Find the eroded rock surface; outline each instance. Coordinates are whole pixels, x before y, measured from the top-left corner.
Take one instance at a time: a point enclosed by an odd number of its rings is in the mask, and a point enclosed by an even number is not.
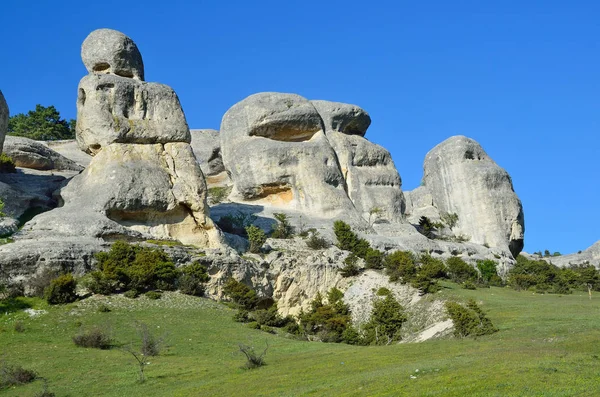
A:
[[[357,209],[365,219],[371,220],[376,215],[379,220],[385,220],[395,222],[401,222],[405,205],[404,198],[401,188],[401,178],[392,160],[390,153],[382,147],[368,141],[364,136],[371,122],[370,117],[366,111],[354,105],[319,100],[311,101],[323,119],[327,138],[335,151],[346,183],[348,195]]]
[[[458,236],[463,236],[476,244],[508,249],[515,258],[523,248],[524,240],[524,218],[522,205],[514,191],[511,179],[507,172],[493,161],[476,141],[463,136],[454,136],[439,144],[427,154],[424,164],[424,177],[425,189],[431,194],[433,205],[441,214],[454,213],[458,215],[458,222],[452,231]]]
[[[224,166],[230,172],[234,187],[230,199],[305,211],[317,216],[332,217],[343,214],[353,217],[357,211],[346,193],[346,185],[335,154],[325,135],[321,117],[313,105],[306,99],[294,94],[260,93],[251,96],[236,104],[224,115],[221,127],[221,147]]]
[[[81,56],[88,73],[105,74],[111,74],[139,80],[144,80],[144,69],[142,57],[135,43],[128,36],[118,31],[110,29],[98,29],[89,34],[83,43],[81,51]]]
[[[0,93],[0,154],[3,150],[3,146],[8,127],[9,111],[8,106],[4,97],[1,90]]]
[[[4,147],[4,152],[13,159],[17,167],[27,168],[41,170],[63,170],[82,171],[83,167],[74,162],[51,149],[42,143],[24,137],[6,136]]]

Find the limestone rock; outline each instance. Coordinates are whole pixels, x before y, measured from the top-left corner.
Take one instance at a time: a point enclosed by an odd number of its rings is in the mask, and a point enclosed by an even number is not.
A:
[[[76,128],[78,144],[82,150],[93,155],[106,145],[113,143],[130,143],[147,144],[177,142],[191,142],[189,129],[177,95],[170,87],[160,84],[143,82],[118,76],[90,74],[80,81],[77,105],[77,123]]]
[[[79,147],[76,140],[62,140],[50,141],[42,142],[47,146],[61,155],[74,162],[84,168],[88,166],[92,158],[90,155],[82,151]]]
[[[560,267],[568,267],[571,265],[591,264],[600,269],[600,240],[593,244],[593,245],[582,251],[575,253],[558,256],[546,257],[540,257],[532,255],[527,256],[531,259],[536,260],[541,259]]]
[[[209,185],[224,181],[228,179],[221,155],[220,138],[219,131],[210,129],[197,129],[190,130],[191,138],[191,145],[197,160],[206,178]]]
[[[455,234],[469,236],[471,242],[492,247],[508,248],[515,258],[524,246],[524,218],[522,205],[513,188],[510,176],[490,158],[476,141],[463,136],[454,136],[439,144],[427,154],[424,164],[424,178],[425,186],[432,196],[434,205],[441,213],[457,213],[458,223],[453,230]]]
[[[142,57],[135,43],[129,37],[118,31],[110,29],[98,29],[89,34],[82,44],[81,55],[84,64],[89,73],[106,74],[111,74],[140,80],[144,80],[144,69]]]
[[[67,170],[80,171],[84,168],[70,160],[39,142],[27,138],[11,136],[7,136],[5,141],[4,152],[14,160],[17,167],[28,168],[40,170]]]
[[[294,94],[260,93],[251,96],[236,104],[224,114],[221,126],[221,147],[224,166],[230,173],[234,186],[230,199],[257,204],[307,211],[317,216],[332,217],[343,214],[349,217],[355,217],[356,211],[346,192],[346,185],[335,154],[324,133],[321,117],[313,105],[306,99]]]
[[[3,146],[8,127],[9,111],[8,106],[4,97],[1,90],[0,93],[0,154],[3,150]]]
[[[405,206],[405,202],[401,187],[401,178],[392,160],[390,153],[382,147],[368,141],[364,136],[371,120],[367,112],[354,105],[319,100],[311,101],[324,120],[326,135],[336,153],[343,174],[346,182],[348,195],[356,208],[364,218],[374,222],[376,217],[380,220],[396,222],[401,222]],[[376,209],[380,210],[378,214],[371,213]]]

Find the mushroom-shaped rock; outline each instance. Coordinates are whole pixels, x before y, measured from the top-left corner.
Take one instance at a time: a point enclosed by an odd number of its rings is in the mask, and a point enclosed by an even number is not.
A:
[[[78,144],[82,150],[93,155],[106,145],[113,143],[130,143],[149,144],[173,142],[190,142],[189,129],[177,95],[170,87],[161,84],[143,82],[118,76],[90,74],[82,79],[79,85],[77,107],[77,123],[76,128]]]
[[[458,215],[458,222],[452,231],[457,235],[469,235],[471,242],[510,250],[515,259],[524,246],[524,218],[522,204],[514,191],[511,179],[508,173],[491,159],[477,142],[464,136],[454,136],[434,147],[426,156],[424,164],[424,178],[425,186],[432,195],[434,205],[441,214],[454,213]]]
[[[144,80],[144,68],[141,54],[133,40],[124,34],[118,31],[110,29],[98,29],[89,34],[82,45],[81,52],[81,56],[84,64],[89,73],[106,74],[113,74],[119,76],[140,80]]]
[[[355,105],[318,100],[311,101],[323,119],[327,138],[335,151],[347,186],[348,194],[354,205],[364,218],[374,221],[372,214],[388,221],[397,222],[401,221],[404,212],[405,202],[401,187],[401,178],[392,160],[390,153],[382,147],[370,142],[363,137],[371,121],[370,117],[367,112]]]
[[[230,172],[234,187],[230,199],[240,201],[251,201],[258,204],[308,211],[315,216],[333,217],[343,214],[356,218],[354,206],[346,194],[346,186],[335,153],[324,134],[322,120],[314,106],[306,99],[298,95],[277,93],[259,93],[242,100],[227,111],[223,118],[220,131],[223,162],[226,169]]]
[[[9,115],[9,110],[5,98],[0,90],[0,153],[2,153],[5,137],[7,132]]]

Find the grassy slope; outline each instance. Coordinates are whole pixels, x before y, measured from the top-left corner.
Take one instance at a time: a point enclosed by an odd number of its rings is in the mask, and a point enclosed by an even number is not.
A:
[[[600,395],[600,295],[591,300],[583,292],[567,296],[541,295],[498,288],[468,291],[449,284],[442,294],[459,299],[473,297],[481,303],[500,332],[477,340],[439,340],[420,344],[368,347],[302,342],[260,332],[231,321],[232,311],[211,301],[171,294],[156,302],[142,298],[132,301],[122,297],[92,299],[61,307],[46,307],[48,314],[30,319],[22,312],[0,315],[0,354],[6,361],[34,369],[49,380],[50,390],[61,396],[187,396],[208,395],[231,396],[361,395],[460,396],[585,396]],[[164,355],[151,359],[146,371],[148,379],[144,384],[136,383],[137,371],[133,359],[118,349],[105,351],[75,347],[69,338],[77,332],[78,321],[84,325],[109,324],[118,340],[126,343],[134,338],[134,323],[137,319],[155,327],[158,333],[168,332],[170,346]],[[240,369],[244,359],[236,350],[239,342],[262,348],[266,340],[269,344],[267,366],[251,371]],[[32,396],[41,389],[41,382],[0,392],[7,396]],[[95,308],[100,302],[110,302],[116,308],[109,313],[99,313]],[[24,320],[26,332],[17,334],[13,329],[16,319]]]

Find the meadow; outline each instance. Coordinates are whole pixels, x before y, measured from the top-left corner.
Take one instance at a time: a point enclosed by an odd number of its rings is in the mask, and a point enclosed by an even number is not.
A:
[[[497,287],[467,290],[449,282],[443,282],[444,289],[436,294],[461,301],[474,297],[500,332],[475,339],[448,338],[420,343],[365,347],[304,341],[251,329],[231,319],[235,311],[220,303],[176,293],[165,293],[158,301],[142,297],[130,299],[120,295],[91,297],[68,305],[49,306],[41,299],[27,298],[0,302],[0,360],[34,370],[48,382],[48,389],[58,396],[505,396],[600,396],[600,294],[590,300],[584,291],[566,295],[539,294]],[[167,346],[159,356],[149,358],[145,383],[138,382],[138,369],[134,358],[122,348],[139,340],[135,327],[144,322],[158,336],[164,336]],[[117,346],[108,350],[76,347],[71,338],[81,328],[99,326],[111,332]],[[262,351],[268,343],[265,366],[252,370],[244,369],[245,357],[238,351],[240,342]],[[43,381],[0,390],[2,396],[34,396],[42,390]],[[24,312],[25,307],[47,311],[33,317]],[[22,324],[22,333],[15,330],[15,323]],[[98,311],[101,306],[110,308],[109,312]]]

